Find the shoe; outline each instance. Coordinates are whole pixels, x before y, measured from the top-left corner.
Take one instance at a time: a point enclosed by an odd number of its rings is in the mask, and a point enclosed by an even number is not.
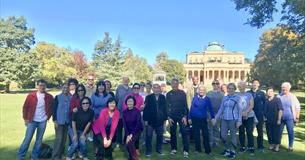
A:
[[[151,153],[146,153],[145,156],[147,157],[151,157],[152,156]]]
[[[83,160],[90,160],[86,157],[83,157]]]
[[[71,159],[74,160],[76,157],[75,153],[74,153]]]
[[[78,157],[81,159],[83,159],[83,157],[81,153],[80,152],[79,150],[78,152]]]
[[[66,160],[72,160],[72,158],[68,157],[66,157]]]
[[[294,150],[293,147],[288,147],[288,151],[291,152]]]
[[[140,149],[136,149],[136,155],[139,157],[141,154],[139,150]]]
[[[252,147],[248,149],[248,152],[251,154],[249,155],[254,155],[255,151],[253,147]]]
[[[157,151],[157,153],[159,156],[163,156],[165,154],[161,151]]]
[[[185,151],[183,153],[183,157],[185,158],[189,158],[189,153]]]
[[[229,159],[235,159],[236,155],[234,151],[230,151],[230,154],[228,156]]]
[[[265,152],[264,148],[258,148],[259,152],[264,153]]]
[[[173,149],[175,150],[171,150],[171,153],[169,154],[174,155],[177,153],[177,150]]]
[[[240,149],[241,150],[239,151],[243,153],[247,151],[247,148],[245,147],[241,147]]]
[[[225,150],[220,154],[223,156],[229,156],[230,155],[230,151],[226,149],[227,150]]]

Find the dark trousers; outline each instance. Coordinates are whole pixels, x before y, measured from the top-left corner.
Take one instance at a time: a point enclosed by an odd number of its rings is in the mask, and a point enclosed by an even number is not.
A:
[[[258,133],[257,138],[257,145],[258,149],[262,149],[264,148],[263,143],[263,128],[264,122],[263,118],[258,118],[258,124],[256,125],[257,131],[257,135]]]
[[[117,144],[124,144],[123,139],[123,123],[122,118],[120,118],[116,129],[115,138],[116,136],[115,140]]]
[[[207,120],[206,118],[202,119],[203,118],[192,118],[192,122],[194,131],[195,149],[196,151],[201,152],[201,142],[200,133],[202,130],[202,135],[204,147],[205,149],[205,153],[210,153],[211,151],[211,150],[209,142],[209,136]]]
[[[137,157],[135,143],[138,138],[139,140],[140,132],[139,132],[137,133],[132,137],[130,142],[126,144],[126,146],[129,156],[129,160],[138,160],[138,155]]]
[[[136,149],[139,150],[139,146],[141,134],[141,132],[139,136],[137,140],[136,138],[135,145]]]
[[[63,124],[63,125],[58,124],[57,128],[55,128],[55,138],[53,150],[52,157],[53,160],[57,160],[61,159],[63,154],[64,154],[65,147],[67,136],[68,126],[67,124]]]
[[[245,131],[247,135],[247,139],[248,145],[246,146],[251,148],[254,147],[254,138],[253,134],[254,122],[254,117],[249,117],[248,119],[244,119],[242,120],[242,124],[239,128],[239,139],[240,145],[241,147],[245,147]]]
[[[160,153],[162,152],[163,135],[164,126],[163,125],[156,127],[155,127],[148,125],[146,128],[146,139],[145,143],[146,147],[146,152],[147,154],[151,154],[152,150],[152,143],[153,131],[155,130],[157,138],[155,139],[157,140],[156,147],[156,151]]]
[[[179,124],[180,132],[182,136],[183,148],[184,151],[188,152],[189,150],[189,144],[186,125],[183,124],[181,120],[183,119],[173,119],[174,123],[170,126],[170,132],[171,138],[170,136],[171,149],[173,150],[177,150],[177,137],[176,133],[177,129],[177,123]]]
[[[96,160],[102,160],[106,157],[110,158],[111,160],[112,158],[112,149],[111,145],[107,148],[104,147],[104,140],[101,134],[96,134],[98,135],[94,135],[94,142],[98,150],[97,154],[96,155]],[[110,127],[107,127],[106,130],[107,137],[110,138],[108,137],[110,134]]]
[[[272,124],[266,123],[266,128],[268,140],[269,145],[270,144],[280,144],[280,125],[274,124]]]

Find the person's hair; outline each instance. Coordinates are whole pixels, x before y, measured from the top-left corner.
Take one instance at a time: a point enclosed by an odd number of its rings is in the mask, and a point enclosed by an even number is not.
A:
[[[282,87],[287,86],[290,91],[291,88],[291,84],[288,82],[283,82],[281,86]]]
[[[253,83],[255,81],[260,82],[259,79],[255,78],[251,81]]]
[[[152,82],[150,81],[148,81],[145,86],[145,87],[149,85],[151,88],[152,86]]]
[[[175,82],[179,83],[179,80],[177,78],[173,78],[171,81],[171,82],[175,81]]]
[[[272,86],[270,86],[266,88],[266,92],[269,92],[267,91],[271,89],[274,90],[274,87]]]
[[[136,85],[137,86],[141,87],[139,83],[134,83],[132,87],[133,89]]]
[[[84,100],[88,100],[90,107],[92,104],[91,99],[88,97],[83,97],[80,102],[81,102],[81,107]]]
[[[86,94],[86,89],[84,85],[83,84],[79,84],[76,88],[76,92],[75,92],[77,97],[79,97],[78,90],[79,86],[84,92],[84,97]]]
[[[206,91],[207,90],[205,86],[206,85],[200,84],[197,89],[197,93],[199,93],[200,88],[202,88]]]
[[[78,80],[74,78],[69,78],[67,83],[69,86],[71,82],[72,84],[72,82],[76,85],[74,86],[78,86]]]
[[[228,86],[233,86],[235,91],[237,88],[235,84],[236,83],[229,83],[227,86],[228,89],[230,87]]]
[[[112,84],[110,80],[105,80],[104,82],[106,83],[107,81],[110,85],[110,89],[112,86]]]
[[[136,105],[136,101],[135,97],[130,95],[130,96],[127,97],[125,101],[125,105],[127,105],[127,101],[130,99],[132,99],[134,102],[134,107]]]
[[[115,98],[112,97],[107,100],[107,105],[108,107],[110,102],[115,102],[115,103],[117,107],[117,100],[116,102]]]
[[[47,84],[46,80],[42,79],[38,79],[36,82],[37,86],[39,83],[42,83],[46,85],[47,85]]]
[[[99,92],[98,87],[102,85],[104,87],[103,96],[106,97],[107,96],[106,85],[104,81],[102,80],[101,80],[97,82],[96,87],[95,95],[99,97]]]
[[[220,84],[219,80],[216,79],[211,82],[213,83],[211,84],[216,83]]]
[[[220,87],[221,91],[223,91],[223,89],[222,89],[224,85],[227,89],[227,84],[222,84]]]

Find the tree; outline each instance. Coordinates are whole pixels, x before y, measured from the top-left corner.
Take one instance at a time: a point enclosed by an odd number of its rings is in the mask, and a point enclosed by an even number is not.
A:
[[[156,56],[156,62],[155,69],[158,70],[162,70],[162,67],[161,67],[163,63],[165,63],[168,59],[168,57],[167,52],[163,52],[165,51],[161,52]]]
[[[74,67],[76,70],[76,78],[81,82],[85,82],[88,75],[90,74],[94,74],[94,69],[90,67],[90,66],[87,61],[83,52],[81,51],[74,51],[72,54],[74,61]]]
[[[266,31],[260,39],[260,45],[258,53],[255,58],[254,65],[251,71],[251,76],[257,78],[261,79],[262,82],[267,85],[272,85],[279,88],[282,82],[287,81],[291,82],[293,86],[297,86],[299,81],[304,81],[305,73],[305,63],[304,65],[305,57],[303,56],[305,48],[299,48],[304,45],[299,43],[297,34],[292,32],[286,27],[278,27],[271,30]]]
[[[169,82],[173,79],[171,78],[177,78],[180,82],[184,82],[186,79],[186,72],[184,68],[183,64],[176,60],[167,60],[161,65],[161,69],[166,72],[166,81]]]
[[[5,90],[9,93],[9,88],[11,81],[15,81],[21,84],[33,80],[34,75],[36,75],[37,67],[36,61],[34,56],[30,51],[31,46],[35,43],[34,38],[34,29],[27,27],[26,21],[23,16],[18,18],[14,17],[9,17],[6,19],[1,19],[0,22],[0,66],[0,81],[6,84]]]

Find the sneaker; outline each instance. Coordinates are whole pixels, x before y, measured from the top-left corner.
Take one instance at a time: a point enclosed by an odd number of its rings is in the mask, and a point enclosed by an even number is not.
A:
[[[86,157],[83,157],[83,160],[90,160]]]
[[[87,140],[91,142],[93,142],[93,138],[90,136],[88,136]]]
[[[258,148],[259,152],[264,153],[265,152],[264,148]]]
[[[183,157],[185,158],[189,158],[189,153],[185,151],[183,153]]]
[[[253,147],[252,147],[248,149],[248,152],[251,154],[249,155],[254,155],[255,151]]]
[[[71,159],[74,160],[76,157],[75,153],[74,153]]]
[[[72,160],[72,158],[68,157],[66,157],[66,160]]]
[[[223,156],[229,156],[230,155],[230,151],[226,149],[227,150],[225,150],[220,154]]]
[[[294,150],[293,147],[288,147],[288,151],[291,152]]]
[[[228,156],[229,159],[235,159],[236,155],[234,151],[231,151],[229,155]]]
[[[241,150],[239,151],[243,153],[247,151],[247,148],[245,147],[241,147],[240,149]]]
[[[151,153],[146,153],[145,156],[147,157],[151,157],[152,156]]]
[[[165,154],[161,151],[157,151],[157,153],[159,156],[163,156]]]
[[[177,152],[178,151],[174,149],[170,151],[172,152],[169,154],[174,155],[177,153]]]
[[[81,160],[83,158],[82,153],[81,155],[80,151],[78,151],[78,156]]]

